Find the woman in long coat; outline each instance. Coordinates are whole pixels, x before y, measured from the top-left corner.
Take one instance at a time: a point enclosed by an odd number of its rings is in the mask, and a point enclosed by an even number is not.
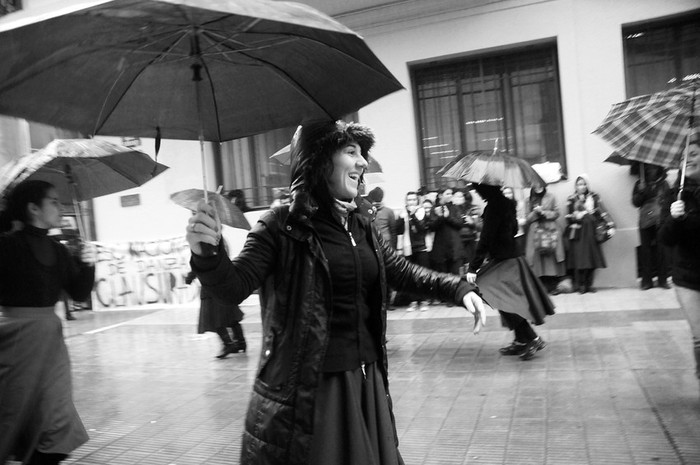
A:
[[[56,190],[51,184],[43,181],[24,181],[16,186],[10,196],[4,217],[21,223],[20,229],[0,235],[0,463],[4,464],[11,457],[26,464],[43,465],[57,464],[75,449],[87,441],[88,436],[73,403],[70,363],[67,348],[63,339],[62,324],[55,312],[55,305],[64,291],[74,300],[85,300],[90,294],[94,281],[95,248],[88,245],[83,246],[78,259],[71,256],[67,248],[48,235],[49,229],[60,227],[60,205]]]
[[[576,192],[567,198],[567,210],[566,219],[567,225],[566,234],[568,238],[568,246],[566,262],[568,270],[572,271],[574,287],[578,289],[579,293],[595,292],[592,286],[594,277],[594,269],[605,268],[606,264],[604,256],[600,246],[595,237],[596,222],[601,218],[606,221],[610,227],[614,228],[614,223],[604,208],[598,194],[590,190],[590,183],[586,174],[577,176],[575,183]],[[609,234],[614,235],[614,229],[610,229]]]
[[[527,227],[526,234],[525,255],[528,263],[550,293],[555,289],[561,276],[566,274],[565,258],[566,258],[561,226],[557,222],[560,213],[554,196],[546,190],[545,186],[534,186],[526,203],[526,221]],[[555,249],[551,251],[537,251],[537,235],[539,229],[551,231],[556,231],[557,240]]]
[[[246,420],[240,463],[244,465],[274,464],[285,465],[402,465],[388,387],[386,337],[386,296],[389,285],[399,291],[411,291],[462,304],[475,316],[476,332],[483,321],[483,306],[474,286],[456,276],[435,272],[408,262],[383,240],[368,218],[359,213],[355,201],[374,139],[370,130],[357,124],[333,121],[304,125],[292,144],[292,204],[267,211],[253,228],[240,254],[231,261],[219,254],[203,256],[201,242],[219,245],[220,231],[211,208],[200,202],[200,211],[188,220],[187,239],[193,252],[191,264],[203,286],[223,301],[238,303],[259,287],[263,327],[261,355]]]

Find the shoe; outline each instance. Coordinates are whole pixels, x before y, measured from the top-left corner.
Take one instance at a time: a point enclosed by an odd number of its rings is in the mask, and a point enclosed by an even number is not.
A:
[[[586,286],[586,291],[590,293],[596,293],[596,289],[590,286],[588,286],[587,288]]]
[[[509,346],[503,347],[499,349],[499,354],[507,356],[515,355],[519,355],[525,350],[526,344],[521,342],[513,341]]]
[[[246,352],[247,346],[245,340],[239,341],[234,340],[232,343],[225,343],[220,354],[215,358],[222,359],[226,358],[229,354],[233,354],[241,352]]]
[[[579,295],[580,294],[584,294],[588,292],[588,290],[586,286],[580,286],[578,290]]]
[[[641,290],[645,291],[651,289],[653,287],[651,283],[642,283],[640,287],[641,287]]]
[[[658,283],[658,287],[665,289],[671,289],[671,287],[669,283],[667,282],[660,282],[662,283]]]
[[[67,321],[71,321],[76,320],[76,316],[75,318],[71,313],[66,313],[65,317]]]
[[[411,302],[407,308],[406,311],[408,312],[412,312],[418,309],[418,306],[416,302]]]
[[[524,361],[529,360],[533,358],[537,352],[545,348],[546,344],[542,338],[538,336],[538,337],[526,344],[525,349],[519,354],[519,358]]]
[[[424,304],[420,306],[420,310],[421,312],[425,312],[429,310],[429,307],[426,305]]]

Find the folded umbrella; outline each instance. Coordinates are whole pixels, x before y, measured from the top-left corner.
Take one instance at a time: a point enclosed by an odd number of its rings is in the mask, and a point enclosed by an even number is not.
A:
[[[222,224],[235,228],[250,230],[251,227],[243,212],[230,201],[230,200],[218,193],[210,191],[206,193],[209,205],[214,207]],[[173,193],[170,197],[173,202],[188,209],[193,212],[197,212],[197,206],[201,200],[205,199],[205,192],[201,189],[195,189],[193,188]]]

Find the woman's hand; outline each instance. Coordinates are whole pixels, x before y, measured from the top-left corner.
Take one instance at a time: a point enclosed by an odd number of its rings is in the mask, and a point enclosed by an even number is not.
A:
[[[197,255],[203,255],[202,242],[217,247],[221,237],[221,224],[214,208],[201,200],[198,205],[198,210],[188,221],[188,225],[186,229],[186,239],[189,244],[191,251]]]
[[[670,213],[671,215],[674,219],[679,218],[685,215],[686,214],[685,209],[685,204],[683,200],[677,200],[672,203],[670,207]]]
[[[480,296],[475,292],[472,291],[465,295],[463,299],[463,304],[469,313],[474,316],[474,324],[473,333],[478,334],[483,326],[484,327],[486,323],[486,317],[484,303]]]
[[[97,249],[94,243],[86,242],[81,244],[80,260],[84,263],[88,265],[94,266],[97,260]]]
[[[466,279],[469,284],[475,285],[476,283],[477,275],[476,273],[468,272],[466,275]]]

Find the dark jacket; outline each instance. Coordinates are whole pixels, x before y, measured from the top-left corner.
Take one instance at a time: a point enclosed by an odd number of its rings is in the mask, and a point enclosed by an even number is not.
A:
[[[483,226],[473,259],[469,265],[469,272],[475,273],[482,265],[487,258],[496,262],[517,257],[521,255],[514,239],[518,229],[515,203],[500,194],[492,195],[485,199],[487,203],[482,216],[483,220]]]
[[[678,191],[677,187],[670,191],[664,206],[663,222],[660,229],[659,234],[661,241],[673,249],[672,275],[674,283],[680,286],[700,291],[700,185],[687,179],[682,195],[682,199],[685,203],[685,216],[674,219],[669,212],[670,205],[677,197]]]
[[[311,211],[298,212],[294,207],[282,206],[265,213],[251,231],[241,252],[233,261],[221,259],[222,254],[212,258],[193,257],[191,262],[203,286],[207,287],[219,298],[239,303],[260,286],[261,314],[263,327],[261,356],[246,419],[240,464],[306,464],[313,437],[313,424],[316,393],[329,334],[328,326],[332,300],[329,268],[319,240],[309,218]],[[381,237],[368,218],[355,215],[373,245],[379,263],[381,293],[372,294],[370,305],[373,315],[372,330],[382,356],[380,367],[387,390],[386,313],[387,284],[398,290],[406,289],[461,303],[463,296],[474,287],[457,277],[438,273],[415,266],[400,256]]]
[[[424,217],[420,220],[416,217],[415,212],[410,214],[406,211],[405,213],[408,217],[409,236],[412,252],[426,252],[426,246],[425,237],[428,230],[426,219],[429,213],[426,212]],[[396,230],[397,236],[403,236],[406,232],[406,222],[404,218],[399,217],[396,222]]]
[[[443,205],[437,205],[431,212],[427,220],[428,227],[435,232],[433,241],[432,258],[435,262],[442,262],[448,260],[459,260],[464,254],[460,233],[463,223],[463,219],[457,206],[450,203]],[[435,210],[441,206],[449,210],[449,215],[440,214],[436,214]]]
[[[643,189],[640,187],[641,181],[637,181],[634,186],[632,196],[632,203],[635,207],[640,208],[640,216],[639,220],[641,228],[644,221],[641,215],[643,215],[646,210],[641,208],[646,204],[658,202],[657,203],[662,206],[668,197],[670,188],[664,176],[663,178],[653,182],[646,183]],[[656,227],[656,224],[650,224],[643,227]],[[660,224],[664,217],[660,217],[657,221]]]

